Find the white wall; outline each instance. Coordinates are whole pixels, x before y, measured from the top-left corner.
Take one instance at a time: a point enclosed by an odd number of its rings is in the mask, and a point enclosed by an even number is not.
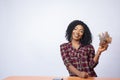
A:
[[[108,50],[104,52],[100,58],[100,61],[98,65],[95,69],[99,77],[120,77],[120,60],[119,62],[120,56],[120,51],[119,47],[120,43],[119,44],[120,36],[119,26],[120,24],[120,0],[58,0],[60,1],[54,0],[0,0],[0,78],[4,78],[10,76],[20,75],[29,76],[33,75],[34,76],[68,76],[68,73],[62,61],[60,53],[59,46],[62,43],[67,42],[65,39],[65,31],[69,23],[73,20],[77,19],[82,20],[88,25],[91,30],[93,34],[93,44],[95,48],[96,49],[97,49],[99,42],[98,34],[102,32],[107,31],[109,32],[113,39],[112,44],[110,44]]]

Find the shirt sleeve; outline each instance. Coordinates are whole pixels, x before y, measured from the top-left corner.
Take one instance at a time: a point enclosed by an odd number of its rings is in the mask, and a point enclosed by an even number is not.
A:
[[[69,67],[67,66],[71,65],[69,55],[68,54],[66,45],[60,45],[60,48],[62,59],[66,67]]]
[[[92,45],[88,48],[89,50],[89,54],[88,52],[89,56],[89,64],[90,68],[94,68],[98,63],[94,62],[93,57],[94,59],[95,53],[95,51],[93,46]]]

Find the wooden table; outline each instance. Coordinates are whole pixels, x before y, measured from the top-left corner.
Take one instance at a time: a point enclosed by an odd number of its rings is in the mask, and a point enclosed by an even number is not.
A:
[[[61,80],[59,79],[68,80],[120,80],[120,78],[105,78],[93,77],[85,78],[87,79],[76,77],[58,77],[54,76],[56,77],[51,76],[53,77],[47,76],[10,76],[12,77],[8,77],[2,80]]]

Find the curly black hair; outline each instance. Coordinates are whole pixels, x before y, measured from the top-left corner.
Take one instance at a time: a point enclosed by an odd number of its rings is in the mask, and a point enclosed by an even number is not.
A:
[[[81,39],[80,38],[80,43],[84,45],[88,45],[92,43],[92,35],[89,28],[88,27],[83,21],[77,20],[75,20],[71,22],[68,26],[67,30],[66,31],[66,35],[65,36],[68,41],[71,42],[71,38],[73,29],[78,25],[79,25],[83,26],[84,30],[84,33]]]

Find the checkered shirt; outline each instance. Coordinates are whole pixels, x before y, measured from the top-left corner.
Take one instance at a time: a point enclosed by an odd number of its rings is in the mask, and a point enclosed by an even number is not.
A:
[[[73,48],[71,43],[69,42],[67,43],[61,44],[60,47],[61,55],[64,63],[71,77],[72,76],[78,76],[76,75],[71,72],[70,71],[68,68],[69,65],[73,65],[74,67],[80,71],[84,71],[88,73],[89,75],[89,76],[93,77],[97,77],[96,72],[95,74],[94,67],[98,64],[94,62],[93,59],[95,55],[95,51],[93,46],[92,45],[88,45],[84,46],[82,45],[77,49]]]

